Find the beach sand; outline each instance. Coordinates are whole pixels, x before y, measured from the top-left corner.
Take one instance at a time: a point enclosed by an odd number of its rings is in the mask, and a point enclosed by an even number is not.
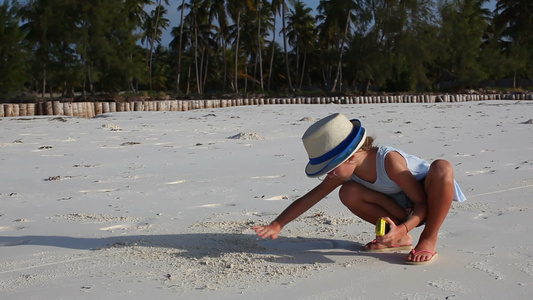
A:
[[[417,104],[330,105],[282,105],[248,106],[180,112],[140,112],[103,114],[91,119],[60,117],[0,118],[0,298],[6,299],[403,299],[528,299],[533,293],[533,244],[528,234],[533,228],[533,101],[488,101],[480,102]],[[439,255],[430,265],[405,266],[406,250],[395,253],[365,253],[360,248],[374,238],[374,226],[363,222],[340,203],[336,191],[283,229],[278,240],[262,240],[255,236],[251,226],[268,223],[293,201],[320,182],[305,176],[304,168],[308,160],[300,138],[314,120],[340,111],[350,118],[359,118],[380,145],[391,145],[428,160],[447,159],[454,165],[456,179],[468,198],[466,202],[455,202],[440,232],[437,248]],[[412,231],[416,241],[421,228]]]

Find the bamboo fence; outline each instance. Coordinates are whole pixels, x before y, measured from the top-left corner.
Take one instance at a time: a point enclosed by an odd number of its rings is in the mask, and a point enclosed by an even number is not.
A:
[[[184,111],[200,109],[224,108],[233,106],[254,105],[293,104],[361,104],[384,103],[422,103],[480,101],[491,100],[533,100],[533,93],[523,94],[462,94],[422,95],[363,96],[315,97],[279,98],[256,98],[209,100],[161,100],[126,102],[73,102],[49,101],[34,103],[0,104],[0,117],[43,116],[49,116],[54,115],[85,118],[91,118],[101,114],[120,112],[157,111]]]

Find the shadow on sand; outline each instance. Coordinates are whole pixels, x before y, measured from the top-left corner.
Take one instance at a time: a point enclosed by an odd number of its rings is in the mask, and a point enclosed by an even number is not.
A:
[[[364,245],[345,240],[312,238],[293,238],[281,237],[275,240],[262,240],[254,235],[222,233],[194,233],[190,234],[148,235],[137,235],[96,238],[88,238],[61,236],[36,236],[0,237],[0,247],[25,247],[33,245],[47,246],[72,249],[96,251],[111,248],[134,247],[145,247],[166,248],[179,250],[176,255],[187,258],[201,259],[205,257],[217,258],[229,253],[245,253],[267,255],[275,255],[281,258],[275,262],[295,264],[334,263],[352,257],[372,257],[393,264],[403,264],[406,254],[393,252],[385,253],[375,253],[362,251]]]

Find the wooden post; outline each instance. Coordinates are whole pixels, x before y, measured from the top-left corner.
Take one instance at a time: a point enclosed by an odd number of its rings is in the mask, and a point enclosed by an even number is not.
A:
[[[75,116],[80,118],[84,118],[81,103],[77,102],[73,103],[74,107],[75,106],[74,110],[76,113],[76,115]]]
[[[137,102],[134,102],[134,106],[133,110],[136,111],[143,111],[143,103],[139,101],[135,101]]]
[[[53,101],[52,104],[53,115],[62,115],[64,114],[62,105],[60,101]]]
[[[15,116],[15,111],[14,104],[5,104],[5,110],[6,116],[11,117],[15,117],[16,115]]]
[[[35,116],[35,108],[36,104],[34,103],[28,103],[27,106],[27,115],[30,116]]]
[[[26,103],[23,103],[19,104],[19,116],[27,116],[27,105]]]
[[[48,101],[44,102],[44,111],[45,115],[53,115],[53,110],[52,103],[51,101]]]
[[[96,103],[94,102],[88,102],[88,108],[89,114],[89,118],[92,118],[97,115],[96,112]]]
[[[42,102],[38,102],[36,103],[35,104],[35,115],[43,115],[44,109],[43,103]]]
[[[94,104],[91,102],[85,102],[86,115],[87,115],[86,117],[90,119],[90,118],[94,117]]]
[[[161,108],[166,108],[167,106],[167,100],[157,100],[159,101],[155,101],[154,106],[157,112]]]
[[[0,104],[1,107],[2,105],[4,112],[4,116],[7,117],[12,117],[12,111],[11,104]]]
[[[98,115],[99,115],[103,113],[103,106],[102,102],[95,102],[95,106],[94,104],[95,110],[95,116]]]
[[[103,102],[102,105],[102,112],[105,113],[109,113],[110,111],[109,102]]]
[[[169,110],[172,111],[177,111],[177,100],[170,100],[169,103]]]
[[[78,107],[77,103],[73,102],[72,104],[71,102],[72,112],[72,116],[75,117],[79,117],[79,114]]]
[[[71,117],[73,116],[73,112],[72,103],[68,102],[64,102],[66,103],[63,103],[63,107],[64,113],[65,115]]]
[[[84,118],[88,118],[88,114],[86,104],[85,102],[79,102],[78,104],[77,102],[78,110],[79,117]]]
[[[159,101],[155,104],[157,104],[157,111],[166,111],[166,101]]]
[[[84,102],[82,103],[83,107],[83,113],[85,118],[91,118],[91,111],[90,106],[88,102]]]

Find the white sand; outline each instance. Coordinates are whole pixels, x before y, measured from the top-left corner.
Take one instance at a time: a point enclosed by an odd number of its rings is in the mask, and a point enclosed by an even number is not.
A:
[[[492,101],[445,104],[308,105],[252,106],[182,112],[104,114],[91,120],[60,117],[0,118],[0,299],[381,299],[527,299],[533,294],[533,244],[530,237],[533,215],[533,124],[533,101]],[[457,179],[468,198],[467,202],[454,204],[441,231],[438,246],[439,256],[431,265],[407,266],[403,262],[407,252],[375,254],[359,251],[363,244],[373,239],[373,226],[363,222],[344,208],[334,193],[285,228],[278,240],[261,240],[255,237],[251,225],[268,223],[291,202],[316,185],[318,180],[306,178],[303,170],[307,160],[300,138],[311,122],[334,112],[342,112],[349,117],[358,117],[380,145],[391,145],[430,160],[445,158],[454,164]]]

